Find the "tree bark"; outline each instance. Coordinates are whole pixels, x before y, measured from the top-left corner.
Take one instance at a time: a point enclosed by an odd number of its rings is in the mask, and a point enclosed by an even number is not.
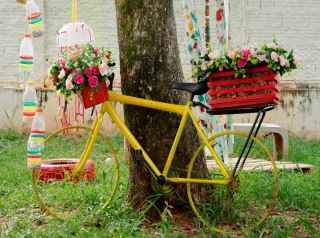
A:
[[[172,89],[173,84],[183,80],[183,74],[179,54],[173,5],[172,0],[116,0],[117,19],[120,54],[120,65],[122,94],[177,104],[186,103],[188,95]],[[125,122],[157,166],[162,169],[171,148],[181,118],[175,114],[125,105],[124,110]],[[150,183],[150,173],[142,165],[136,165],[130,158],[129,200],[136,209],[153,193]],[[188,164],[198,144],[197,133],[189,121],[183,135],[169,175],[185,177]],[[185,205],[186,199],[186,185],[177,185],[175,190],[180,196],[170,196],[165,199],[180,209],[191,208]],[[198,172],[203,176],[207,176],[207,170],[203,160],[202,164],[195,166],[199,168]],[[164,203],[159,202],[159,206]],[[131,156],[133,151],[130,149]]]

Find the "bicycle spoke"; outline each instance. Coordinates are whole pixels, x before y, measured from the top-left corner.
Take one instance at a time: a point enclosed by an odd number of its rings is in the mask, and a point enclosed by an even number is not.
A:
[[[274,162],[270,153],[264,145],[254,137],[251,137],[254,142],[248,155],[248,159],[243,167],[239,167],[236,174],[230,180],[229,184],[225,186],[219,185],[214,186],[188,183],[187,185],[189,201],[193,210],[200,220],[212,230],[219,232],[230,234],[243,234],[255,229],[268,217],[274,205],[278,190],[278,174]],[[234,167],[237,163],[237,159],[240,155],[244,144],[247,138],[247,134],[240,132],[222,132],[209,139],[215,150],[216,149],[220,159],[225,161],[225,165],[231,173]],[[206,151],[202,152],[205,148],[203,145],[195,154],[190,163],[188,173],[188,178],[194,178],[197,173],[192,173],[193,167],[196,160],[206,157],[211,179],[224,178],[217,167],[213,156]],[[217,140],[224,139],[232,134],[234,142],[233,152],[229,154],[231,158],[223,158],[223,155],[219,155],[217,148]],[[201,186],[207,193],[204,199],[200,200],[196,199],[193,192],[194,188]],[[268,167],[272,170],[264,171],[262,167]]]
[[[90,155],[90,159],[85,164],[84,168],[77,177],[73,177],[73,170],[79,162],[81,155],[91,131],[91,129],[83,127],[69,127],[48,138],[45,145],[45,149],[42,154],[43,162],[40,170],[33,172],[33,187],[38,200],[45,211],[54,216],[60,218],[64,218],[78,214],[79,212],[84,213],[94,210],[100,209],[109,205],[116,191],[119,180],[119,167],[118,154],[113,148],[111,142],[105,137],[100,134],[97,139]],[[65,130],[68,130],[68,136],[63,136]]]

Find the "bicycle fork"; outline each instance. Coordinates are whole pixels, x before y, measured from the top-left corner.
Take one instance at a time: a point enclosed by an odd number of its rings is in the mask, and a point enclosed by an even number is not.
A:
[[[90,132],[89,137],[86,143],[84,151],[83,151],[79,162],[74,169],[71,175],[71,176],[76,178],[80,176],[84,168],[89,157],[93,147],[98,134],[102,124],[104,114],[102,113],[100,113],[96,118],[94,122],[93,128],[94,129]]]

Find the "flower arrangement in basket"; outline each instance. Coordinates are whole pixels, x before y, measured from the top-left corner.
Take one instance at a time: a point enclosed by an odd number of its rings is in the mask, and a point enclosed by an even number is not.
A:
[[[66,52],[62,53],[62,58],[52,64],[50,70],[50,78],[56,91],[60,94],[65,95],[68,99],[71,95],[75,94],[79,96],[83,103],[85,108],[88,108],[108,100],[108,91],[106,81],[113,80],[114,76],[112,69],[115,64],[111,57],[111,50],[100,48],[95,48],[89,43],[79,48],[79,49],[71,54]]]
[[[198,79],[199,82],[207,80],[208,82],[210,100],[209,103],[213,109],[224,108],[232,108],[258,106],[268,104],[277,104],[280,99],[279,94],[280,90],[278,81],[281,75],[288,73],[297,68],[297,60],[292,50],[289,52],[274,40],[273,42],[268,44],[264,43],[259,49],[253,48],[236,49],[223,55],[220,55],[212,50],[204,49],[203,55],[193,68],[193,77]]]

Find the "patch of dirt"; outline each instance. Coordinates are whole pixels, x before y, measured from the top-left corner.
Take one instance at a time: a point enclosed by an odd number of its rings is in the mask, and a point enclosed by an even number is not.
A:
[[[168,223],[170,227],[167,232],[168,232],[168,235],[174,236],[193,237],[200,235],[200,234],[197,229],[195,223],[196,217],[184,214],[180,212],[173,212],[172,210],[172,217],[168,222]],[[143,229],[148,230],[148,231],[152,237],[160,237],[160,234],[155,230],[159,229],[161,222],[145,222],[143,225]],[[165,233],[167,233],[165,231],[161,231]]]
[[[280,212],[274,211],[271,215],[275,217],[280,217],[284,219],[287,223],[295,224],[295,234],[297,237],[306,238],[313,238],[312,234],[308,231],[306,231],[306,224],[303,222],[306,218],[315,231],[320,234],[320,229],[319,218],[313,215],[309,215],[307,218],[298,211],[300,210],[289,210],[287,211]]]
[[[7,222],[5,217],[1,216],[0,217],[0,229],[4,229],[7,228]]]

